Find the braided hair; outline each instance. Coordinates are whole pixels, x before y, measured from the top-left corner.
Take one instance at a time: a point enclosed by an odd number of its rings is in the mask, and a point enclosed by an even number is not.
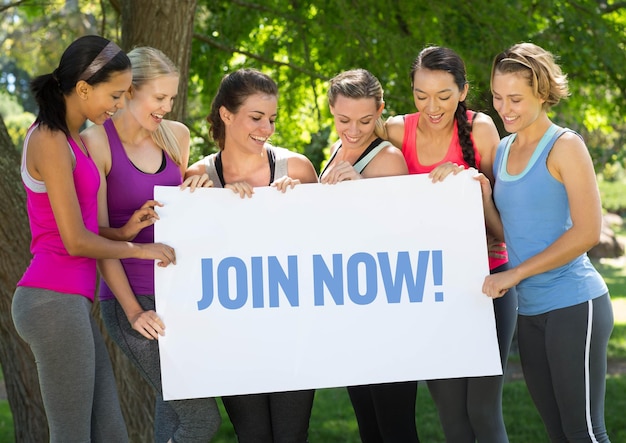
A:
[[[434,71],[444,71],[452,75],[457,86],[462,90],[467,83],[466,71],[464,63],[460,56],[451,49],[437,46],[430,46],[422,50],[412,64],[410,75],[411,83],[413,84],[414,75],[420,69],[426,69]],[[467,117],[467,105],[465,100],[459,102],[455,114],[455,118],[457,122],[458,135],[464,161],[471,167],[476,168],[475,147],[471,137],[472,130],[472,126]]]

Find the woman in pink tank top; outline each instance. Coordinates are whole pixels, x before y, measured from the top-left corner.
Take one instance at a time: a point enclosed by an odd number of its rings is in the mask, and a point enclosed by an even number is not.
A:
[[[410,78],[417,113],[390,117],[385,124],[386,138],[397,146],[401,146],[410,173],[428,173],[434,182],[441,181],[449,174],[458,172],[461,168],[476,168],[493,181],[492,162],[499,140],[498,132],[492,119],[486,114],[469,111],[465,101],[469,88],[464,63],[458,54],[448,48],[432,46],[422,50],[411,67]],[[468,442],[472,441],[506,443],[508,439],[501,407],[503,376],[429,380],[428,386],[437,407],[447,442]],[[515,326],[517,299],[516,292],[512,291],[494,304],[497,330],[502,364],[505,369]],[[489,235],[489,261],[491,272],[498,272],[507,269],[506,245],[492,240]]]
[[[39,107],[37,119],[29,131],[23,150],[22,175],[27,194],[27,206],[32,235],[31,250],[34,257],[19,283],[12,301],[12,315],[18,333],[29,344],[36,361],[40,387],[48,423],[51,442],[70,441],[129,441],[119,406],[114,378],[104,341],[91,314],[96,278],[96,259],[134,257],[140,259],[159,260],[163,266],[175,261],[174,250],[164,245],[142,245],[108,240],[98,235],[97,210],[97,194],[100,178],[92,159],[78,133],[86,119],[101,125],[122,106],[121,98],[131,82],[130,61],[116,44],[98,36],[91,35],[77,39],[63,53],[59,65],[53,72],[34,79],[30,87]]]

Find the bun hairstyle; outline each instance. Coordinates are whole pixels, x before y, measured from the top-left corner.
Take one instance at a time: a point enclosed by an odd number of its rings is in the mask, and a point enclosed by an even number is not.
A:
[[[278,88],[276,84],[270,77],[255,69],[243,68],[226,75],[223,77],[217,92],[212,102],[210,114],[206,117],[211,126],[210,132],[213,139],[217,144],[220,150],[224,150],[225,140],[225,126],[221,118],[219,111],[222,106],[232,113],[237,113],[242,105],[249,96],[259,93],[274,96],[278,96]]]
[[[72,42],[64,52],[57,68],[51,73],[39,76],[31,81],[31,90],[38,105],[39,109],[36,121],[46,126],[52,130],[58,130],[70,135],[66,122],[66,111],[65,96],[72,94],[78,81],[84,81],[91,85],[107,82],[114,73],[130,70],[130,61],[126,54],[114,43],[102,37],[95,35],[87,35],[79,38]]]

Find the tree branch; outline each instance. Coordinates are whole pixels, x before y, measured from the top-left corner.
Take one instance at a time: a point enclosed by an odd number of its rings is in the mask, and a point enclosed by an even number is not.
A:
[[[10,8],[19,6],[21,4],[26,2],[28,0],[19,0],[12,3],[11,3],[0,5],[0,12],[4,12],[6,10],[10,9]]]
[[[251,52],[226,45],[201,34],[194,33],[193,37],[212,46],[225,52],[241,54],[268,65],[282,66],[287,67],[293,70],[307,75],[311,77],[324,80],[328,80],[328,78],[315,72],[294,64],[277,61],[273,59],[260,56]]]

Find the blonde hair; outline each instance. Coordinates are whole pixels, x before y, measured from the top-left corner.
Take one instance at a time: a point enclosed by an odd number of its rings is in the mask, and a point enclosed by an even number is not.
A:
[[[341,95],[345,97],[354,99],[371,98],[375,100],[376,109],[380,108],[384,101],[384,91],[378,79],[372,73],[365,69],[354,69],[342,72],[331,79],[328,94],[328,101],[331,106],[334,106],[337,96]],[[375,135],[386,140],[387,136],[386,128],[381,116],[375,121]]]
[[[495,57],[492,68],[491,77],[492,84],[495,73],[520,73],[526,77],[535,96],[545,100],[543,107],[547,109],[557,104],[562,99],[567,97],[569,93],[567,76],[562,72],[561,68],[555,61],[554,57],[551,53],[532,43],[519,43],[499,54]]]
[[[179,76],[179,72],[177,68],[169,58],[161,51],[155,48],[143,46],[134,48],[128,54],[132,67],[132,86],[136,89],[153,80],[165,76]],[[151,136],[156,145],[165,151],[179,167],[182,163],[182,156],[180,147],[174,134],[167,125],[160,124]]]

